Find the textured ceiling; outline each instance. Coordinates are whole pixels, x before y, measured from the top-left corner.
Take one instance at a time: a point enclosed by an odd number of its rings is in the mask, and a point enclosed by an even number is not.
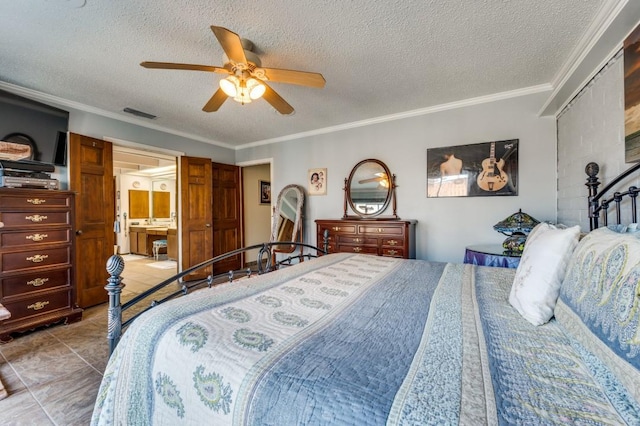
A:
[[[487,95],[551,83],[598,13],[603,0],[323,0],[252,0],[0,0],[0,81],[119,115],[126,106],[159,116],[152,124],[222,145],[237,146]],[[252,41],[264,67],[295,69],[322,73],[327,82],[323,90],[271,82],[271,86],[296,109],[294,116],[280,116],[263,99],[244,106],[228,99],[217,113],[205,113],[201,109],[216,89],[221,75],[203,72],[145,69],[138,65],[142,60],[222,65],[222,50],[209,26],[221,25]]]

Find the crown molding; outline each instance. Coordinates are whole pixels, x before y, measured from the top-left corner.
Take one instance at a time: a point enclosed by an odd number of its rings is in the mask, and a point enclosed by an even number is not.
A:
[[[241,145],[234,149],[238,150],[281,142],[351,129],[386,122],[424,115],[481,104],[543,92],[551,91],[552,87],[549,83],[535,86],[487,95],[419,109],[348,123],[280,137],[262,140]]]
[[[580,91],[621,48],[624,40],[637,24],[640,13],[640,3],[636,0],[607,0],[601,7],[596,17],[576,46],[565,63],[552,81],[553,91],[539,112],[539,116],[557,116],[563,109]]]

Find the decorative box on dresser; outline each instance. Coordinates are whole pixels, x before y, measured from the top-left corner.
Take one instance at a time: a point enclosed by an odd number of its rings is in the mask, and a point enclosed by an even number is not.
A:
[[[344,252],[353,253],[371,254],[381,256],[415,259],[415,227],[417,220],[372,220],[350,219],[336,219],[334,220],[316,220],[317,230],[317,245],[321,247],[323,243],[324,231],[328,229],[329,237],[328,249],[330,253]]]
[[[82,316],[82,310],[76,306],[76,291],[73,275],[73,217],[74,193],[64,191],[6,188],[0,188],[0,303],[10,312],[11,317],[0,323],[0,342],[11,341],[11,333],[27,331],[36,327],[62,321],[73,322],[80,320]]]

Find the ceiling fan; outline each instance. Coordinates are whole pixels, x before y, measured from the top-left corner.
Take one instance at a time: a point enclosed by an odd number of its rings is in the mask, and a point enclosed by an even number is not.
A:
[[[140,65],[146,68],[188,70],[219,73],[229,75],[220,81],[220,86],[202,109],[206,112],[213,112],[218,110],[229,96],[242,104],[249,103],[253,100],[262,97],[280,113],[286,115],[290,114],[295,110],[281,96],[266,83],[267,81],[284,83],[321,88],[325,86],[325,79],[321,74],[301,71],[261,67],[261,62],[258,56],[252,51],[253,45],[249,40],[242,39],[235,33],[223,27],[211,26],[211,29],[221,45],[225,54],[223,67],[205,65],[159,62],[142,62]]]

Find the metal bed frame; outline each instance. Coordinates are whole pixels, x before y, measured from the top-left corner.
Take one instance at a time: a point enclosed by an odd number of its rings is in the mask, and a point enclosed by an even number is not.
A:
[[[590,224],[590,230],[594,230],[600,226],[608,226],[608,210],[611,205],[615,206],[616,218],[616,222],[618,225],[622,223],[621,212],[621,204],[625,196],[629,198],[631,205],[631,219],[628,223],[637,223],[637,199],[640,189],[635,186],[630,186],[628,190],[621,192],[617,191],[605,198],[606,194],[610,192],[614,187],[627,177],[640,169],[640,163],[635,164],[616,177],[599,191],[598,188],[601,183],[598,179],[599,165],[594,162],[589,162],[585,168],[585,171],[588,176],[586,185],[589,189],[588,206],[588,212]],[[602,224],[599,223],[602,218]]]
[[[259,275],[304,261],[304,259],[311,259],[328,253],[328,232],[324,234],[323,249],[300,242],[269,242],[250,246],[234,250],[215,257],[191,267],[163,281],[146,291],[136,296],[126,303],[121,303],[121,293],[125,285],[122,281],[121,275],[124,270],[125,264],[123,259],[118,253],[112,256],[107,260],[106,269],[110,276],[105,287],[109,297],[107,338],[109,342],[109,354],[113,353],[122,334],[122,330],[139,316],[148,310],[158,305],[176,297],[188,294],[192,290],[225,282],[231,282],[235,279],[251,277],[255,273]],[[182,279],[191,274],[210,267],[217,262],[255,249],[259,249],[256,269],[247,268],[214,275],[209,275],[205,278],[189,281]],[[173,283],[178,283],[180,287],[174,291],[158,300],[152,300],[149,306],[127,319],[123,322],[123,312],[129,309]],[[295,246],[299,253],[276,262],[272,262],[273,247],[278,245]],[[312,249],[311,253],[302,254],[304,248]]]

